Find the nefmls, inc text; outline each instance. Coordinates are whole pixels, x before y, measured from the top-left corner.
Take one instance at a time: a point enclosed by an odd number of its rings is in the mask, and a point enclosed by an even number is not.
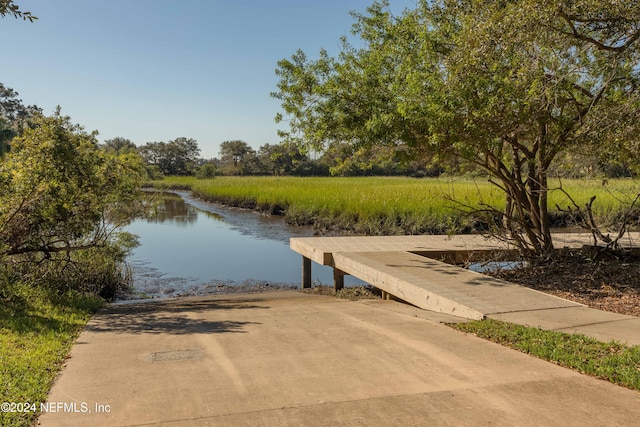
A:
[[[43,413],[53,413],[57,412],[72,413],[107,413],[111,411],[110,405],[96,403],[92,406],[86,402],[46,402],[40,404],[40,411]]]

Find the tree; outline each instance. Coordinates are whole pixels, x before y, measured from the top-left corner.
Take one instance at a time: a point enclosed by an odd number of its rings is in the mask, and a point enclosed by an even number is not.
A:
[[[220,153],[222,161],[230,162],[234,164],[234,166],[241,162],[251,153],[252,149],[245,141],[239,140],[229,140],[223,142],[220,147]]]
[[[229,140],[223,142],[220,147],[221,162],[231,166],[232,170],[231,173],[244,175],[253,173],[256,160],[256,153],[245,141],[239,140]]]
[[[212,161],[206,161],[200,165],[197,169],[195,174],[197,178],[202,179],[211,179],[218,175],[218,167],[216,163]]]
[[[11,15],[17,18],[21,18],[26,21],[27,19],[31,22],[38,19],[35,15],[34,17],[30,12],[21,11],[17,5],[15,4],[14,0],[0,0],[0,16],[4,17],[7,15]]]
[[[14,138],[11,150],[0,163],[0,258],[11,256],[25,256],[34,263],[63,257],[70,261],[72,252],[107,246],[115,237],[115,233],[121,225],[129,219],[129,207],[137,202],[142,178],[143,166],[137,154],[124,154],[116,155],[99,150],[95,133],[86,133],[80,126],[72,124],[69,117],[61,116],[59,110],[52,117],[37,116],[21,136]]]
[[[277,175],[290,175],[295,174],[298,167],[303,163],[307,162],[308,158],[300,151],[299,147],[289,144],[265,144],[259,148],[257,155],[260,164],[266,173]]]
[[[278,63],[278,91],[271,95],[280,100],[291,130],[280,134],[286,139],[305,146],[322,147],[335,142],[348,142],[356,146],[399,145],[422,148],[443,158],[455,158],[475,165],[488,173],[490,181],[505,191],[505,208],[485,206],[490,215],[501,210],[505,235],[525,253],[542,255],[553,249],[547,201],[549,189],[548,171],[559,154],[571,151],[583,152],[616,143],[625,145],[637,140],[640,105],[640,45],[640,8],[636,1],[622,2],[552,0],[545,2],[530,0],[495,1],[491,0],[423,0],[397,17],[388,12],[388,2],[376,2],[363,14],[355,14],[353,33],[361,39],[362,47],[353,47],[343,39],[343,49],[336,59],[321,51],[318,59],[309,60],[302,51]]]
[[[8,151],[10,146],[9,141],[14,137],[14,133],[9,122],[0,115],[0,158]]]
[[[401,146],[356,146],[346,143],[334,144],[326,150],[321,159],[328,165],[331,175],[336,176],[396,176],[400,175],[417,177],[438,176],[443,173],[443,168],[433,162],[431,158]]]
[[[153,165],[158,167],[161,173],[168,175],[189,175],[193,174],[196,168],[200,150],[196,140],[189,138],[182,137],[166,142],[150,142],[141,147],[139,151],[143,158],[149,165]]]
[[[116,137],[112,139],[105,140],[101,147],[103,149],[113,153],[122,153],[137,152],[137,148],[135,144],[131,140],[121,137]]]
[[[9,150],[11,139],[20,133],[27,126],[29,118],[35,114],[42,112],[37,106],[25,106],[18,97],[18,93],[0,83],[0,157]]]

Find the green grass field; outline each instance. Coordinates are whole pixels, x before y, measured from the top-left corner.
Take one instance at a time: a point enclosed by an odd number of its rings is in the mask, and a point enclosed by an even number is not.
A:
[[[7,283],[0,278],[0,403],[16,404],[0,412],[0,426],[9,426],[16,427],[33,425],[40,409],[40,403],[45,403],[50,388],[62,366],[76,338],[91,316],[103,303],[101,299],[68,294],[63,297],[45,289],[19,283]]]
[[[319,229],[332,229],[367,234],[406,234],[462,232],[471,230],[473,221],[464,211],[463,205],[478,207],[485,204],[500,208],[505,204],[500,190],[485,179],[448,178],[420,179],[397,177],[334,178],[328,177],[218,177],[214,179],[202,180],[190,177],[170,177],[152,184],[158,188],[182,187],[190,188],[197,197],[234,206],[253,208],[266,212],[284,214],[289,223],[301,225],[313,225]],[[611,180],[605,185],[599,180],[569,180],[561,182],[563,187],[581,206],[594,195],[598,197],[593,207],[599,216],[606,217],[616,213],[640,191],[640,184],[632,180]],[[557,204],[565,208],[571,203],[563,192],[555,190],[550,193],[549,209],[554,210]],[[558,181],[551,186],[559,187]]]

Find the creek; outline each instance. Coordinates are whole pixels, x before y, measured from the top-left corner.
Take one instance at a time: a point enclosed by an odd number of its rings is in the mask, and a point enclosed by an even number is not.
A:
[[[282,217],[265,216],[253,211],[231,208],[202,201],[193,197],[187,192],[155,193],[154,197],[158,197],[156,213],[149,218],[137,219],[124,229],[138,236],[140,245],[134,249],[128,260],[133,272],[134,289],[136,293],[155,298],[182,295],[198,295],[299,287],[301,279],[301,256],[289,249],[289,237],[313,237],[313,230],[306,227],[295,227],[287,225]],[[332,284],[333,278],[331,268],[314,264],[312,280],[314,284]],[[345,277],[345,287],[365,284],[353,277]]]

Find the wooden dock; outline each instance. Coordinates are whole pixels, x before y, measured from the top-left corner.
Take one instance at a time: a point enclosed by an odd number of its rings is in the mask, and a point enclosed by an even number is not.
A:
[[[504,254],[516,250],[497,239],[487,239],[479,235],[460,235],[454,236],[431,235],[427,236],[364,236],[291,238],[290,248],[303,256],[302,288],[311,287],[311,261],[332,267],[334,272],[334,285],[337,290],[344,286],[344,275],[352,275],[397,298],[424,309],[472,319],[481,319],[488,315],[533,310],[576,307],[581,305],[452,265],[499,252]],[[580,248],[593,243],[589,234],[563,233],[554,235],[555,248]],[[624,243],[630,247],[637,247],[640,240],[640,233],[631,233]]]

